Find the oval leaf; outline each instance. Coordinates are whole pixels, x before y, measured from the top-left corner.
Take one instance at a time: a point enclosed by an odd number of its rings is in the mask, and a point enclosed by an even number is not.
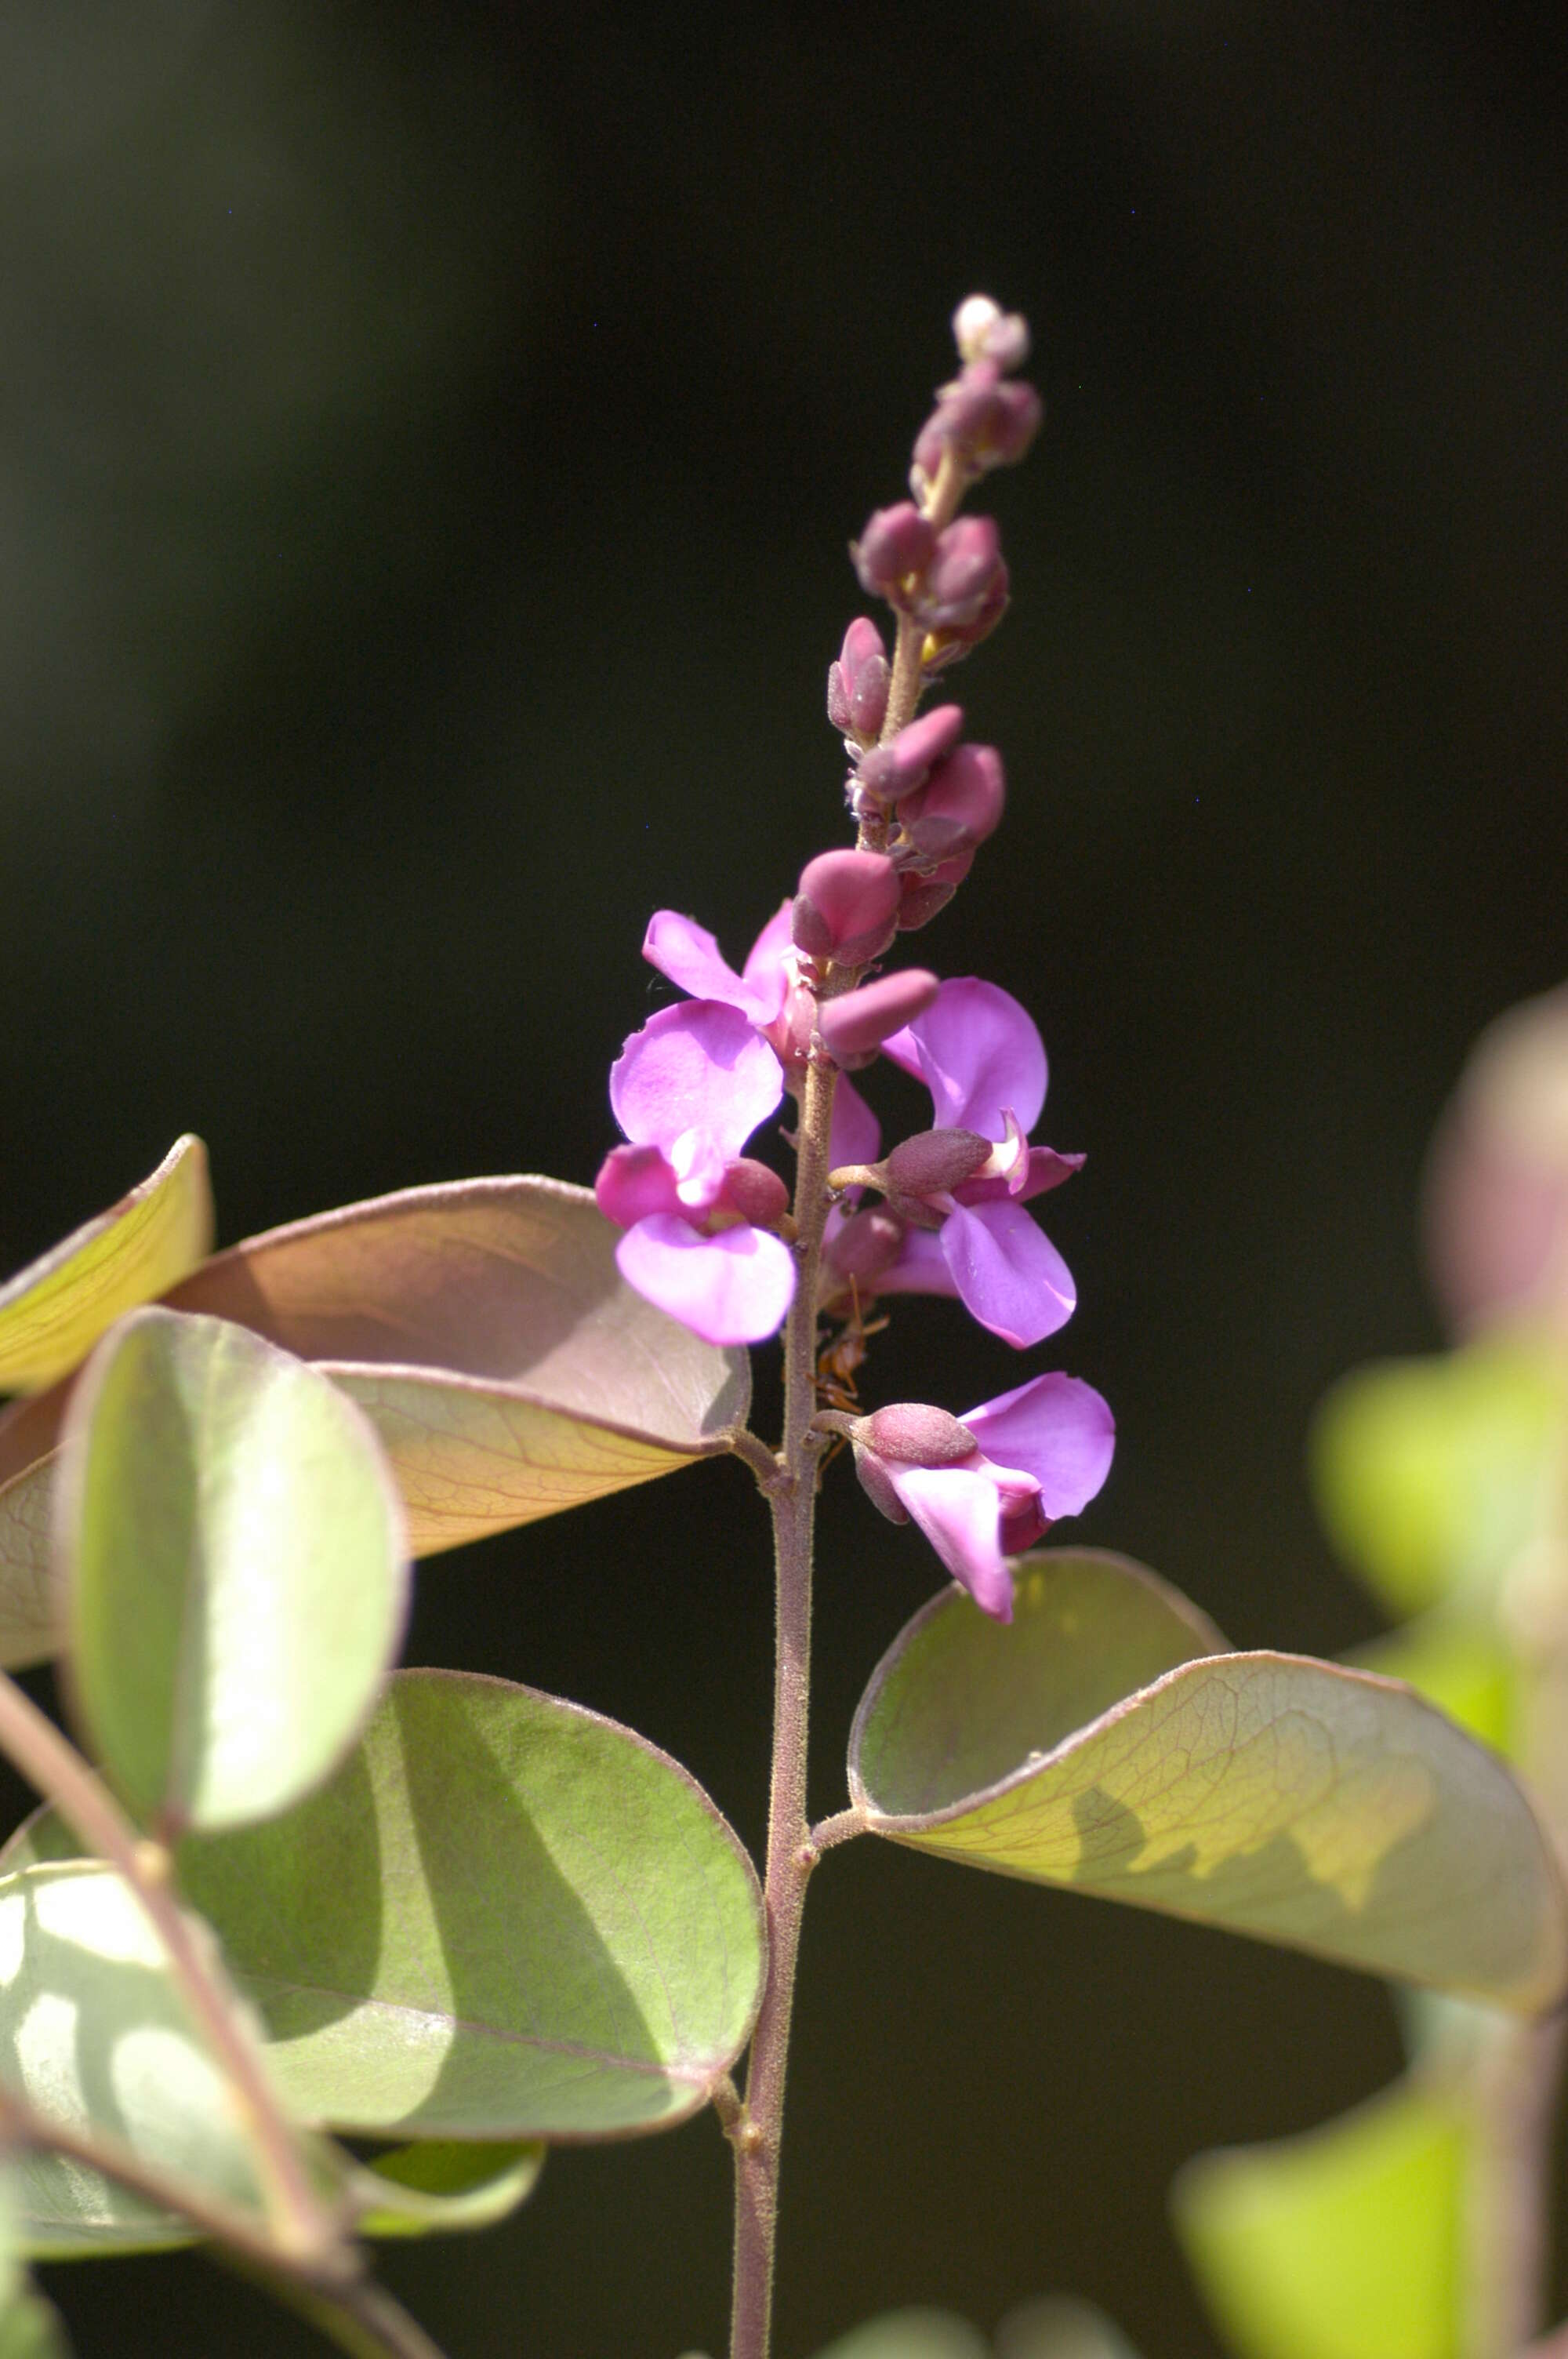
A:
[[[1297,2138],[1200,2156],[1185,2167],[1172,2190],[1174,2222],[1195,2274],[1227,2343],[1243,2359],[1455,2359],[1460,2347],[1459,2267],[1467,2147],[1465,2107],[1436,2087],[1406,2080],[1347,2115]]]
[[[1148,1588],[1115,1560],[1044,1554],[1022,1560],[1012,1625],[990,1623],[957,1590],[939,1597],[909,1625],[877,1669],[854,1723],[849,1766],[851,1794],[872,1832],[997,1872],[1052,1883],[1268,1939],[1385,1975],[1440,1985],[1526,2010],[1550,2005],[1568,1976],[1568,1931],[1562,1880],[1527,1802],[1501,1764],[1405,1688],[1366,1673],[1270,1652],[1179,1662],[1114,1703],[1103,1692],[1121,1630],[1149,1627]],[[1093,1668],[1083,1691],[1089,1709],[1072,1725],[1076,1658]]]
[[[587,1190],[540,1178],[502,1178],[406,1190],[268,1232],[217,1256],[170,1293],[170,1307],[230,1319],[321,1368],[364,1408],[378,1430],[406,1506],[412,1552],[423,1556],[568,1508],[728,1450],[750,1406],[748,1355],[708,1345],[629,1288],[614,1264],[617,1232]],[[0,1486],[34,1466],[55,1444],[65,1396],[60,1390],[37,1404],[32,1417],[0,1416]],[[26,1594],[26,1538],[9,1535],[22,1564],[11,1585]],[[0,1487],[0,1576],[8,1544]]]
[[[90,1221],[0,1288],[0,1390],[30,1392],[45,1388],[79,1364],[97,1340],[123,1313],[161,1294],[194,1269],[211,1248],[213,1216],[206,1150],[199,1137],[182,1136],[153,1173],[110,1209]]]
[[[708,1799],[677,1764],[630,1732],[586,1710],[495,1679],[421,1670],[396,1675],[352,1755],[332,1781],[289,1815],[240,1834],[189,1839],[178,1855],[182,1888],[220,1933],[229,1963],[266,2022],[274,2077],[300,2116],[364,2133],[486,2140],[602,2138],[671,2126],[702,2106],[749,2037],[760,1994],[764,1954],[761,1897],[750,1861]]]
[[[113,2136],[141,2157],[262,2219],[263,2203],[229,2090],[194,2032],[151,1928],[127,1886],[108,1868],[90,1864],[32,1867],[0,1882],[0,2087],[16,2090],[44,2113],[78,2128]],[[192,2240],[189,2225],[76,2161],[29,2151],[15,2164],[16,2199],[25,2243],[34,2257],[70,2258],[84,2253],[156,2249]]]
[[[72,1701],[114,1783],[136,1813],[171,1837],[189,1827],[234,1827],[284,1809],[318,1783],[344,1754],[379,1691],[397,1651],[408,1595],[400,1513],[374,1440],[357,1412],[321,1374],[227,1321],[149,1308],[132,1315],[101,1345],[74,1397],[57,1488],[57,1542],[66,1595]]]

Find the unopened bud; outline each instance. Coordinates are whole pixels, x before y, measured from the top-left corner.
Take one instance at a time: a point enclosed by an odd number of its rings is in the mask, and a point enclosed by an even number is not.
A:
[[[912,584],[925,570],[936,547],[936,535],[913,502],[903,502],[872,514],[859,541],[851,544],[849,554],[862,585],[871,594],[881,596],[895,605],[908,603]]]
[[[927,1467],[958,1465],[975,1453],[978,1445],[972,1433],[957,1419],[926,1403],[900,1403],[887,1406],[859,1420],[851,1440],[857,1451],[867,1450],[886,1460]]]
[[[961,630],[976,623],[985,610],[1002,566],[999,529],[991,517],[962,516],[937,537],[935,553],[925,571],[914,610],[929,632]]]
[[[933,1003],[938,988],[937,977],[926,971],[913,969],[888,975],[821,1005],[816,1023],[825,1047],[836,1064],[851,1067],[872,1060],[884,1040],[911,1022]]]
[[[885,745],[874,746],[863,756],[856,774],[857,795],[879,806],[892,807],[924,782],[932,768],[957,745],[963,724],[963,708],[951,704],[937,707],[909,724]]]
[[[1030,337],[1027,323],[1020,313],[1005,313],[991,298],[974,294],[958,306],[952,321],[954,338],[961,359],[968,364],[989,361],[1006,373],[1022,364],[1029,355]]]
[[[752,1226],[773,1230],[789,1208],[789,1190],[781,1177],[754,1158],[740,1158],[730,1163],[726,1169],[719,1199],[720,1203]]]
[[[804,868],[791,918],[795,945],[814,960],[859,966],[875,957],[892,939],[901,894],[899,875],[885,854],[858,850],[839,850],[818,855]]]
[[[833,727],[868,745],[876,740],[885,717],[891,674],[881,638],[871,619],[860,616],[849,625],[838,658],[829,668],[827,686],[827,715]]]
[[[1009,571],[1004,561],[999,567],[980,612],[969,625],[935,630],[927,636],[921,651],[922,672],[928,677],[964,657],[993,631],[1007,610],[1010,595]]]
[[[961,745],[932,772],[926,782],[900,805],[899,819],[911,848],[923,859],[942,860],[972,851],[992,834],[1000,823],[1005,804],[1005,779],[1000,755],[993,746]]]
[[[900,1192],[916,1197],[948,1193],[979,1172],[990,1158],[993,1142],[967,1129],[931,1129],[901,1141],[890,1153],[881,1167],[890,1186]]]

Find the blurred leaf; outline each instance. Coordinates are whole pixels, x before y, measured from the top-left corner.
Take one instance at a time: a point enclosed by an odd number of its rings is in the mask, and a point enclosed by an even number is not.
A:
[[[31,1866],[81,1860],[84,1855],[82,1844],[52,1804],[41,1804],[28,1814],[0,1848],[0,1876],[7,1876]]]
[[[1115,2324],[1095,2307],[1071,2299],[1053,2297],[1028,2303],[1009,2313],[997,2328],[996,2359],[1137,2359],[1137,2354]]]
[[[13,1669],[38,1661],[58,1651],[62,1642],[60,1616],[52,1574],[50,1538],[50,1507],[56,1451],[51,1451],[0,1484],[0,1667]]]
[[[399,1646],[409,1589],[399,1509],[374,1439],[360,1416],[324,1376],[251,1333],[223,1321],[150,1308],[132,1315],[100,1346],[75,1395],[57,1484],[57,1537],[67,1583],[70,1686],[77,1712],[118,1788],[140,1817],[168,1835],[243,1825],[287,1808],[321,1780],[347,1749],[380,1690]]]
[[[406,1504],[413,1554],[431,1554],[665,1474],[695,1458],[726,1451],[750,1405],[748,1355],[708,1345],[625,1286],[613,1261],[618,1231],[599,1212],[590,1191],[547,1180],[507,1177],[414,1190],[341,1209],[256,1237],[215,1258],[169,1294],[170,1307],[230,1319],[319,1366],[363,1408],[379,1432]],[[29,1594],[32,1501],[6,1518],[6,1486],[54,1447],[64,1406],[63,1386],[22,1416],[0,1415],[0,1579],[19,1602]]]
[[[1504,1574],[1539,1527],[1554,1446],[1568,1418],[1562,1382],[1545,1352],[1523,1337],[1493,1334],[1447,1356],[1378,1364],[1347,1375],[1332,1388],[1318,1410],[1310,1443],[1310,1466],[1319,1509],[1333,1545],[1387,1606],[1399,1616],[1415,1613],[1463,1589],[1487,1591]]]
[[[128,1886],[109,1869],[90,1863],[30,1868],[0,1883],[0,2087],[18,2090],[42,2113],[88,2131],[110,2134],[144,2158],[262,2219],[262,2201],[229,2090],[191,2027],[155,1934]],[[72,2258],[85,2254],[157,2249],[193,2240],[189,2225],[74,2160],[27,2151],[14,2164],[16,2210],[27,2248],[37,2257]]]
[[[182,1888],[220,1933],[231,1966],[266,2022],[273,2078],[300,2116],[362,2132],[460,2139],[600,2138],[669,2127],[700,2109],[751,2034],[765,1956],[761,1897],[750,1861],[712,1804],[680,1767],[633,1734],[581,1708],[492,1678],[414,1670],[396,1675],[353,1753],[331,1782],[287,1816],[239,1833],[188,1839],[178,1854]]]
[[[915,2307],[881,2314],[838,2338],[818,2354],[818,2359],[992,2359],[989,2345],[976,2329],[954,2314],[935,2309]]]
[[[1459,2344],[1457,2279],[1465,2143],[1463,2111],[1433,2087],[1406,2080],[1342,2118],[1294,2139],[1199,2156],[1177,2177],[1173,2194],[1175,2225],[1195,2273],[1224,2335],[1241,2359],[1456,2359]]]
[[[546,2149],[540,2143],[457,2144],[432,2142],[406,2147],[379,2156],[352,2174],[349,2192],[357,2203],[370,2203],[356,2223],[361,2234],[381,2237],[404,2237],[487,2227],[507,2215],[532,2194],[543,2166]]]
[[[178,1141],[154,1173],[105,1212],[87,1223],[0,1288],[0,1391],[36,1392],[78,1365],[97,1340],[123,1313],[162,1293],[193,1269],[211,1249],[213,1218],[206,1151],[201,1140],[188,1134]]]
[[[21,2265],[22,2240],[15,2197],[15,2165],[7,2163],[0,2173],[0,2359],[70,2359],[69,2347],[58,2312],[32,2286]]]
[[[1162,1614],[1165,1659],[1196,1651],[1167,1593],[1115,1558],[1049,1553],[1022,1559],[1012,1625],[989,1621],[956,1588],[916,1615],[879,1666],[855,1720],[849,1763],[850,1791],[873,1832],[989,1870],[1076,1888],[1274,1940],[1390,1976],[1431,1982],[1526,2010],[1550,2005],[1568,1974],[1564,1895],[1557,1868],[1528,1805],[1502,1765],[1407,1690],[1363,1673],[1276,1653],[1226,1655],[1160,1668]],[[1108,1673],[1142,1655],[1151,1684],[1110,1702]]]
[[[1513,1656],[1492,1624],[1475,1616],[1437,1609],[1356,1650],[1349,1659],[1356,1668],[1403,1681],[1476,1737],[1507,1757],[1513,1748],[1518,1683]]]

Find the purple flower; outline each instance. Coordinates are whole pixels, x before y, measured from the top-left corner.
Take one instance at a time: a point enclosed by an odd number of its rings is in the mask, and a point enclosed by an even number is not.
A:
[[[1025,1010],[1000,988],[974,977],[944,983],[932,1005],[908,1027],[883,1041],[883,1052],[930,1089],[938,1130],[965,1130],[993,1143],[993,1152],[971,1177],[922,1199],[938,1227],[910,1226],[900,1259],[875,1282],[877,1292],[914,1291],[957,1295],[982,1325],[1020,1349],[1043,1340],[1065,1324],[1076,1305],[1076,1287],[1061,1256],[1022,1208],[1023,1201],[1067,1179],[1083,1159],[1026,1146],[1026,1135],[1043,1110],[1047,1081],[1046,1056],[1037,1029]]]
[[[1059,1516],[1078,1513],[1103,1486],[1114,1451],[1114,1420],[1104,1398],[1085,1382],[1050,1373],[955,1419],[922,1404],[899,1404],[841,1424],[854,1449],[858,1475],[875,1505],[893,1521],[914,1520],[946,1567],[986,1613],[1004,1621],[1011,1619],[1011,1577],[1005,1559],[1029,1549]]]
[[[740,1152],[752,1133],[780,1104],[784,1084],[778,1060],[742,1009],[713,999],[699,999],[660,1012],[628,1039],[611,1073],[611,1105],[631,1146],[611,1151],[595,1183],[600,1209],[625,1230],[615,1253],[622,1275],[636,1290],[710,1343],[721,1345],[758,1342],[777,1331],[793,1299],[796,1266],[786,1245],[757,1218],[780,1216],[785,1201],[782,1181]]]

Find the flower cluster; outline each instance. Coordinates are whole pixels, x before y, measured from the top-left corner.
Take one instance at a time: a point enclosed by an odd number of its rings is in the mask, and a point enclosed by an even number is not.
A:
[[[987,471],[1022,457],[1040,423],[1039,396],[1011,375],[1029,350],[1024,321],[976,296],[955,315],[960,374],[942,388],[914,445],[910,499],[874,513],[849,551],[861,585],[893,610],[892,655],[872,619],[853,620],[827,677],[827,712],[850,759],[845,799],[858,826],[857,844],[814,857],[736,972],[708,931],[672,910],[655,914],[643,946],[646,959],[687,995],[630,1037],[611,1074],[611,1103],[626,1142],[611,1151],[595,1183],[600,1208],[622,1229],[617,1261],[629,1284],[712,1343],[762,1342],[785,1323],[805,1268],[816,1273],[815,1313],[856,1323],[876,1298],[923,1291],[957,1297],[983,1327],[1020,1349],[1060,1329],[1076,1306],[1071,1274],[1025,1206],[1078,1169],[1083,1158],[1028,1143],[1046,1096],[1046,1054],[1033,1019],[1005,991],[982,979],[880,967],[900,934],[925,926],[950,899],[1002,817],[1006,782],[996,748],[967,743],[957,703],[917,712],[926,686],[994,629],[1009,601],[1009,578],[994,521],[956,514],[967,489]],[[1005,1618],[1011,1605],[1004,1557],[1093,1497],[1108,1472],[1113,1430],[1107,1406],[1087,1386],[1054,1375],[1038,1378],[958,1419],[907,1403],[861,1419],[833,1408],[816,1424],[850,1440],[862,1484],[888,1515],[915,1521],[986,1610]],[[788,1093],[806,1112],[831,1104],[827,1193],[793,1205],[783,1180],[744,1149]],[[930,1091],[933,1124],[881,1156],[879,1122],[848,1076],[884,1055]],[[828,1078],[827,1096],[808,1093],[812,1074]]]

